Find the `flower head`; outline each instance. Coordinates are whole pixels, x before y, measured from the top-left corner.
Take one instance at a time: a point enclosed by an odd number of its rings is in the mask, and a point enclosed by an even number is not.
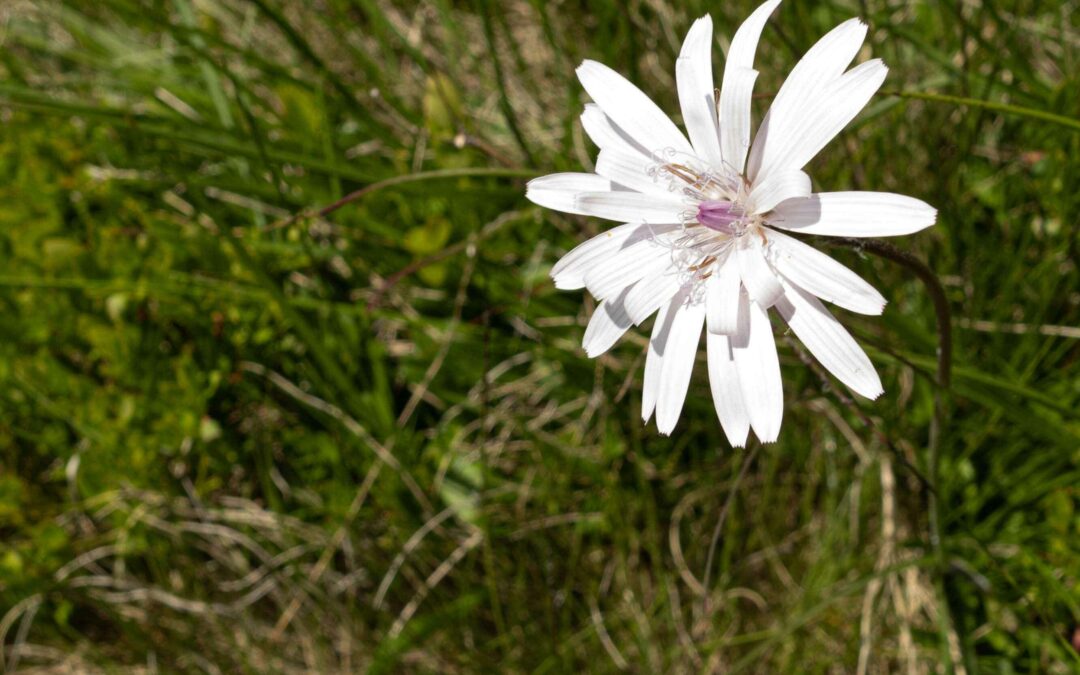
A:
[[[919,200],[900,195],[872,192],[813,193],[804,166],[857,115],[884,81],[888,69],[877,58],[848,69],[865,39],[867,27],[854,18],[826,34],[792,70],[751,142],[751,97],[756,76],[752,61],[762,29],[781,0],[768,0],[735,32],[725,65],[722,89],[714,91],[711,59],[712,21],[707,15],[693,23],[676,63],[677,89],[687,136],[639,89],[605,65],[585,60],[576,73],[591,99],[581,118],[585,131],[600,149],[594,173],[558,173],[529,182],[527,197],[541,206],[623,223],[574,248],[550,272],[558,289],[588,289],[600,302],[586,329],[583,345],[590,358],[604,353],[631,327],[656,314],[646,360],[642,407],[645,422],[655,413],[661,434],[673,431],[684,403],[703,327],[707,337],[708,367],[713,398],[722,427],[733,446],[744,445],[751,427],[763,443],[777,439],[783,412],[782,382],[768,309],[774,309],[823,366],[853,391],[872,400],[882,393],[881,381],[866,354],[819,300],[862,314],[881,314],[886,300],[863,279],[825,254],[782,232],[843,236],[893,236],[916,232],[935,223],[936,210]]]

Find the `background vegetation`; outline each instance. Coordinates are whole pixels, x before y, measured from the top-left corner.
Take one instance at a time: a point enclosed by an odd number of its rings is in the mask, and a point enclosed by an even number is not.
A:
[[[0,670],[495,672],[1077,672],[1080,617],[1080,420],[1080,296],[1076,215],[1080,206],[1080,4],[1073,0],[787,0],[765,31],[759,55],[759,116],[795,60],[833,24],[859,14],[872,26],[866,50],[892,66],[885,92],[810,167],[818,190],[877,189],[916,195],[941,209],[937,227],[896,243],[930,266],[944,283],[955,349],[951,384],[938,388],[933,295],[908,269],[866,251],[832,250],[890,298],[884,318],[840,317],[869,349],[888,390],[878,402],[855,401],[808,365],[795,342],[780,340],[787,401],[781,442],[734,452],[721,436],[701,366],[677,432],[667,440],[638,419],[644,331],[594,363],[578,348],[591,301],[553,290],[546,273],[559,254],[605,225],[536,209],[522,198],[525,178],[556,170],[590,169],[593,153],[576,120],[585,99],[572,71],[583,57],[614,65],[675,113],[673,59],[692,18],[711,11],[718,27],[717,60],[754,2],[470,0],[4,0],[0,15]],[[321,210],[356,189],[348,205]]]

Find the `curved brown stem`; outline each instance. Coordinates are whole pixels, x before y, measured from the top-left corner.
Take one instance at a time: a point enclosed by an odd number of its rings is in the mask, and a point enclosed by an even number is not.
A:
[[[882,241],[848,238],[835,240],[841,244],[858,250],[868,252],[901,265],[915,274],[926,287],[935,308],[937,336],[938,340],[935,403],[928,439],[928,478],[935,489],[928,493],[931,546],[941,558],[940,511],[937,486],[940,462],[940,440],[946,409],[945,394],[951,386],[952,346],[952,324],[951,311],[944,288],[934,271],[921,260],[909,252]]]
[[[872,239],[839,238],[829,240],[860,251],[865,251],[896,263],[912,271],[925,285],[935,309],[938,341],[937,383],[940,389],[947,390],[951,385],[952,349],[952,314],[944,288],[936,274],[927,264],[911,253],[886,242]],[[939,391],[938,399],[942,398]]]
[[[932,487],[927,493],[928,525],[930,542],[938,567],[939,581],[945,615],[943,624],[948,632],[942,637],[949,643],[950,634],[955,635],[946,589],[948,564],[941,539],[941,512],[939,480],[941,435],[947,410],[945,397],[951,385],[952,351],[952,314],[944,288],[939,278],[927,264],[909,252],[883,241],[852,238],[837,238],[829,241],[860,251],[864,251],[898,264],[912,272],[924,284],[934,306],[936,319],[937,349],[936,389],[934,395],[934,412],[931,422],[927,447],[927,477]],[[947,643],[945,651],[949,661],[954,660]]]

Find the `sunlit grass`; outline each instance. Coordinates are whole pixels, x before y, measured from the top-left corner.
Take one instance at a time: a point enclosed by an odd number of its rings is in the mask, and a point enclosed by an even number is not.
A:
[[[830,249],[890,299],[884,316],[869,321],[838,311],[881,370],[886,396],[859,403],[807,366],[795,342],[779,339],[787,401],[780,443],[733,452],[723,440],[703,373],[695,379],[679,427],[669,440],[639,422],[643,332],[594,363],[578,348],[587,316],[578,293],[555,292],[546,273],[558,255],[604,225],[537,209],[523,199],[523,179],[555,170],[589,170],[595,153],[576,122],[585,98],[572,73],[583,57],[610,63],[675,113],[673,60],[689,22],[711,11],[723,47],[753,2],[388,2],[384,0],[50,1],[0,4],[0,384],[0,641],[3,666],[227,671],[604,672],[894,672],[1070,672],[1077,668],[1080,442],[1078,235],[1080,159],[1077,3],[1020,0],[968,3],[787,1],[766,30],[758,58],[758,117],[796,59],[833,24],[859,14],[870,24],[869,51],[892,68],[883,93],[809,168],[819,190],[892,190],[924,199],[941,210],[937,227],[896,243],[937,273],[947,296],[954,341],[951,387],[939,391],[932,296],[910,270],[863,250]],[[937,480],[926,462],[936,394],[945,406]],[[941,508],[939,556],[929,536],[930,482]]]

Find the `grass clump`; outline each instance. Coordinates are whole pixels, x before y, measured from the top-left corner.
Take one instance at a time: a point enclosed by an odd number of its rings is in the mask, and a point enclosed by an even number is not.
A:
[[[45,0],[0,6],[0,406],[0,669],[213,671],[660,672],[1072,672],[1077,668],[1080,442],[1078,239],[1074,215],[1080,207],[1076,3],[1004,0],[977,3],[787,2],[766,30],[758,59],[760,115],[791,65],[827,28],[855,14],[870,23],[869,47],[891,67],[888,89],[810,167],[818,188],[888,190],[914,195],[940,208],[937,227],[898,243],[940,276],[954,328],[953,377],[947,390],[935,384],[935,307],[910,270],[864,251],[832,251],[885,292],[891,306],[874,321],[842,315],[879,367],[888,394],[874,403],[856,402],[804,364],[797,345],[780,340],[787,417],[779,444],[733,452],[722,439],[704,378],[695,379],[678,431],[668,440],[638,421],[643,333],[593,363],[577,347],[590,307],[551,286],[546,273],[558,255],[602,225],[540,210],[523,200],[523,179],[557,170],[589,170],[594,153],[576,122],[584,98],[572,70],[585,57],[615,66],[674,113],[673,61],[687,25],[708,10],[724,43],[753,4],[606,0],[588,3],[194,0]],[[945,406],[936,476],[927,461],[936,400]],[[929,498],[940,505],[939,542],[931,541]]]

